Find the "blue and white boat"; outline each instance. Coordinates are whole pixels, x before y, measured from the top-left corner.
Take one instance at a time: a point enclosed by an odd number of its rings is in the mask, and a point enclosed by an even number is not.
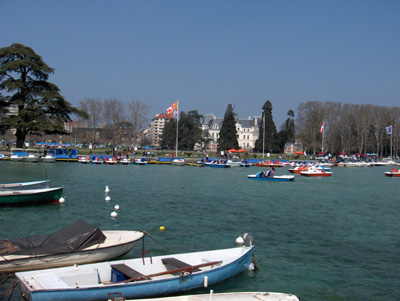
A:
[[[273,176],[274,177],[263,176],[263,172],[259,172],[259,173],[251,175],[248,175],[248,178],[251,179],[257,180],[272,181],[280,181],[287,182],[294,181],[295,177],[296,176],[291,175]]]
[[[230,168],[231,166],[227,160],[210,160],[205,163],[204,162],[204,166],[218,168]]]
[[[51,269],[14,273],[19,280],[21,293],[30,300],[109,300],[112,294],[119,294],[125,298],[134,299],[170,295],[215,284],[234,276],[254,267],[252,260],[254,245],[226,249],[142,258],[130,259]]]

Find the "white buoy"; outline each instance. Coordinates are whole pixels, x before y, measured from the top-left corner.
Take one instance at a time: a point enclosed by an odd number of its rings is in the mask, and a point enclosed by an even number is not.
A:
[[[107,186],[106,185],[105,192],[107,195],[110,191],[109,187]]]
[[[115,211],[116,210],[119,210],[120,208],[118,204],[114,206]]]
[[[105,201],[109,202],[111,199],[109,196],[106,196],[105,199]]]
[[[244,238],[243,240],[242,236],[238,236],[240,237],[237,237],[236,242],[236,244],[240,245],[244,244]]]
[[[59,200],[59,203],[62,204],[65,202],[65,198],[61,197]]]
[[[113,211],[110,215],[112,217],[117,217],[118,213],[117,215],[117,212]]]

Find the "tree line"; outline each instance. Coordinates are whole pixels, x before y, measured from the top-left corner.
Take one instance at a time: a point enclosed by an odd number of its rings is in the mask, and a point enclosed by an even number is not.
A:
[[[348,154],[361,153],[376,153],[379,157],[391,155],[391,145],[393,145],[392,153],[397,154],[399,149],[400,127],[400,107],[388,107],[369,104],[345,104],[332,102],[310,101],[298,105],[296,124],[296,137],[303,145],[306,150],[310,153],[318,153],[322,148],[322,139],[324,138],[324,149],[328,152],[336,154],[343,152]],[[392,126],[392,135],[387,134],[387,127]],[[324,123],[324,137],[320,131],[322,123]]]
[[[85,98],[79,102],[79,109],[87,113],[87,118],[80,121],[86,121],[91,133],[89,139],[93,144],[96,140],[96,130],[102,125],[106,131],[102,138],[107,140],[107,144],[115,145],[121,143],[123,137],[128,137],[130,141],[134,144],[138,141],[139,133],[147,127],[148,123],[148,118],[149,106],[140,101],[132,100],[127,104],[116,98],[107,99],[105,100],[89,98]]]

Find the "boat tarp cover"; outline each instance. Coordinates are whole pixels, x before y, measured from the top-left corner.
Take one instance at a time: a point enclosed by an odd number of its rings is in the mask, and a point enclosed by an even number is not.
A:
[[[52,234],[31,236],[16,239],[4,240],[0,240],[0,254],[4,255],[7,254],[30,255],[53,254],[71,253],[76,252],[91,246],[105,241],[106,237],[100,229],[88,223],[81,219],[74,223]]]

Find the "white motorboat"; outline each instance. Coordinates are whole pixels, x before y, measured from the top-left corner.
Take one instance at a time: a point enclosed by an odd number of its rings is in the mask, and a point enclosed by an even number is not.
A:
[[[55,163],[56,161],[56,156],[53,154],[46,154],[45,156],[41,157],[41,161],[45,163]]]
[[[182,158],[175,158],[171,161],[171,165],[178,166],[183,166],[185,164],[185,160]]]

